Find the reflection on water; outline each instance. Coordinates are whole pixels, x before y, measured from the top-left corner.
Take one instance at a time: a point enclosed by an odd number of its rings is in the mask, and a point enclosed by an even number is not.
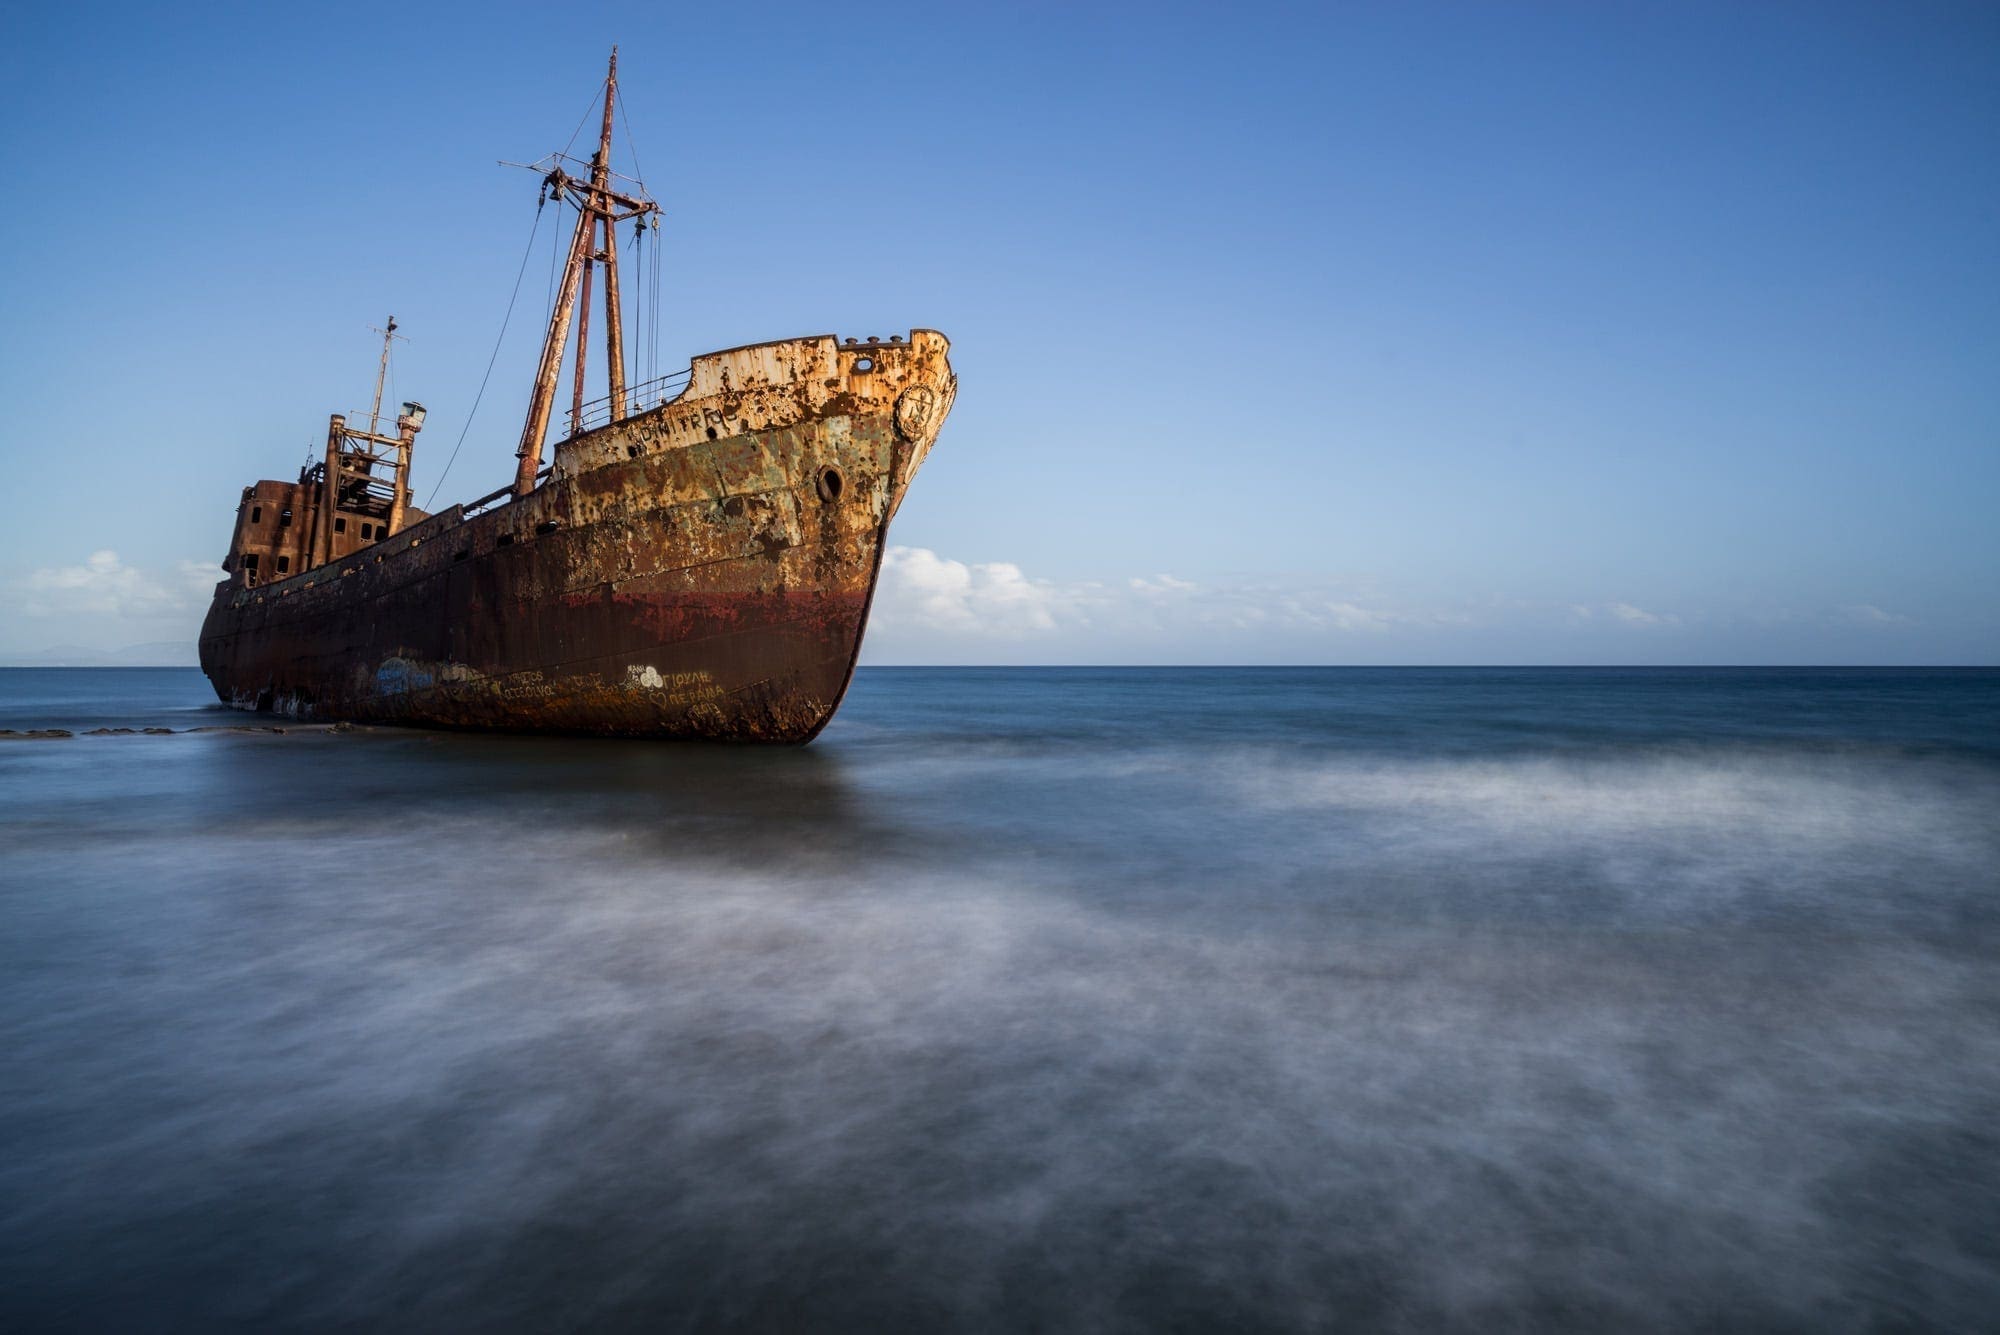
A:
[[[0,1096],[0,1319],[33,1327],[760,1328],[1978,1328],[2000,1307],[2000,830],[2000,678],[1985,674],[869,673],[821,745],[782,752],[374,731],[104,737],[0,746],[0,1029],[14,1074]],[[92,715],[188,727],[241,720],[204,709],[198,677],[6,682],[0,727]]]

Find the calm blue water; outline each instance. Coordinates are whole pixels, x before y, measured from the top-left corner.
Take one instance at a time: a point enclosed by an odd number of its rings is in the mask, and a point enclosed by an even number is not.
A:
[[[12,1329],[1034,1329],[1691,1330],[1993,1329],[2000,1312],[2000,673],[1988,671],[870,670],[813,748],[773,751],[377,731],[185,732],[0,743],[0,1326]],[[192,670],[0,671],[0,728],[199,727],[256,722],[216,708]]]

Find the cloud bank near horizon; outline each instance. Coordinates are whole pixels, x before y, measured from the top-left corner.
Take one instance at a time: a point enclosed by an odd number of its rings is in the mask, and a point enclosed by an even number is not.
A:
[[[115,550],[101,549],[92,552],[79,564],[34,569],[12,588],[14,609],[28,617],[99,617],[128,620],[168,617],[204,606],[220,574],[212,565],[184,559],[176,563],[172,571],[160,575],[126,564]]]
[[[1012,562],[965,563],[924,547],[891,546],[885,558],[863,658],[864,663],[1482,663],[1867,662],[1994,661],[1992,627],[1985,627],[1985,655],[1953,658],[1930,647],[1922,619],[1867,604],[1732,614],[1682,607],[1647,607],[1628,599],[1554,603],[1500,595],[1457,601],[1428,600],[1367,577],[1245,575],[1194,580],[1168,573],[1068,580],[1034,577]]]

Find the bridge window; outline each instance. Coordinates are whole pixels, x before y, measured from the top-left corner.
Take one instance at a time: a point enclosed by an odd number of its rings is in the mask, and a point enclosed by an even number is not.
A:
[[[292,511],[288,508],[281,511],[279,523],[281,528],[290,526],[293,518]]]
[[[336,517],[334,521],[334,532],[343,534],[346,530],[346,521],[344,517]]]
[[[361,524],[360,535],[363,540],[371,539],[373,535],[372,524],[365,522]]]
[[[254,525],[260,523],[261,517],[261,506],[253,506],[250,517],[250,523]]]
[[[289,556],[280,554],[277,558],[277,572],[284,573],[289,570]]]
[[[257,570],[260,558],[254,553],[246,553],[241,558],[240,565],[243,570],[253,572]]]

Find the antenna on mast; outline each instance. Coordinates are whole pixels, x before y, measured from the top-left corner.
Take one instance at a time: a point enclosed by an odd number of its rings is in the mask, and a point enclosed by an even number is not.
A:
[[[392,314],[387,321],[386,328],[371,327],[371,331],[383,335],[383,346],[371,411],[369,432],[373,434],[380,434],[380,413],[385,379],[391,354],[392,341],[409,341],[396,333],[398,326]]]

